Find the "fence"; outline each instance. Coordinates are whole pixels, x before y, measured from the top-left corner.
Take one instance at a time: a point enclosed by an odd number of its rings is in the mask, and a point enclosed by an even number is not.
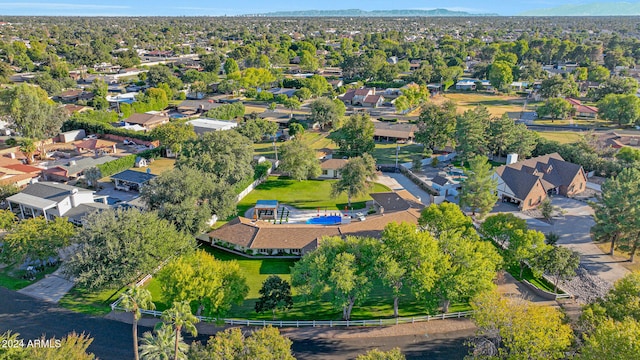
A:
[[[261,178],[256,180],[250,184],[250,185],[237,195],[236,202],[239,202],[245,197],[259,185],[266,180],[271,173],[272,173],[272,169],[278,165],[274,165],[274,167],[268,169],[267,171],[267,175]],[[239,215],[244,216],[244,213]]]
[[[446,313],[435,315],[430,315],[411,317],[403,317],[388,319],[354,320],[272,320],[227,319],[220,319],[220,322],[229,325],[254,326],[293,327],[321,327],[325,326],[334,327],[367,326],[389,326],[393,325],[432,321],[433,320],[456,319],[470,317],[474,312],[472,311],[463,311],[465,312]],[[140,310],[142,314],[160,318],[164,312],[152,310]],[[209,317],[197,316],[200,321],[207,322],[215,322],[219,319]],[[126,311],[114,302],[111,306],[112,310]]]

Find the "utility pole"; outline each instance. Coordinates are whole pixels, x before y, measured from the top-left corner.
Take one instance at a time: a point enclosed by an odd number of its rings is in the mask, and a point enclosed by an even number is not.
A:
[[[399,154],[399,144],[397,144],[396,151],[396,159],[395,168],[397,172],[398,170]]]

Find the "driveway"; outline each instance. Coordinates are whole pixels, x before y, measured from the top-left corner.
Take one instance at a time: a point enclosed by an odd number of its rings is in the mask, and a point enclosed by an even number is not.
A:
[[[74,286],[74,282],[66,278],[62,273],[61,268],[58,269],[40,280],[18,291],[19,293],[38,299],[54,303],[58,303],[63,296]]]
[[[520,212],[515,205],[507,203],[498,203],[491,213],[509,212],[520,218],[525,219],[530,228],[546,233],[553,232],[560,236],[558,244],[569,248],[581,254],[581,265],[592,274],[611,284],[628,274],[628,270],[621,265],[619,261],[603,253],[591,240],[590,229],[595,223],[593,216],[593,209],[587,204],[577,200],[559,196],[551,197],[553,205],[563,210],[564,215],[555,218],[549,223],[531,217]]]
[[[428,206],[430,203],[430,196],[427,192],[423,190],[404,175],[401,173],[383,173],[382,175],[378,175],[378,179],[375,181],[387,186],[393,190],[406,190],[421,201],[421,203]]]

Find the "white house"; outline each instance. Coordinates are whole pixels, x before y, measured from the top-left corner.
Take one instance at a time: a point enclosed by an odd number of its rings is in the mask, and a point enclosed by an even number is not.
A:
[[[238,126],[237,122],[231,121],[227,121],[219,120],[204,118],[193,119],[185,123],[192,125],[196,134],[202,134],[207,132],[216,131],[220,131],[229,130],[234,128]]]
[[[92,212],[109,208],[106,202],[106,196],[97,196],[93,191],[54,182],[38,182],[28,186],[19,193],[9,197],[6,199],[9,205],[9,209],[21,218],[44,216],[48,221],[58,217],[68,217],[71,222],[80,223],[82,218]]]
[[[348,163],[348,159],[327,159],[320,164],[322,172],[319,178],[326,178],[324,179],[332,178],[337,179],[335,178],[340,178],[340,172],[343,167]]]

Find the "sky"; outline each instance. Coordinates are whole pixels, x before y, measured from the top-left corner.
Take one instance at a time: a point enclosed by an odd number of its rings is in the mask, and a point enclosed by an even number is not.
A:
[[[0,15],[38,15],[61,16],[217,16],[262,13],[277,11],[306,10],[330,10],[355,8],[365,10],[420,9],[428,9],[443,8],[474,13],[496,13],[500,15],[514,15],[526,10],[553,7],[570,4],[579,4],[593,2],[617,2],[625,0],[516,0],[393,0],[371,0],[364,2],[346,2],[342,0],[304,0],[300,1],[282,0],[234,0],[230,1],[192,0],[112,0],[108,1],[88,0],[56,0],[22,1],[0,0]]]

